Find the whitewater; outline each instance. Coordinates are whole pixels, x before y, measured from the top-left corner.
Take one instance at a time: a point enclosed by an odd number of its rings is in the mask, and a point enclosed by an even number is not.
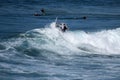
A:
[[[11,49],[15,50],[16,52],[16,47],[20,47],[24,49],[27,48],[35,48],[35,49],[48,51],[65,55],[75,54],[93,54],[108,55],[112,54],[113,55],[119,55],[120,53],[120,41],[119,43],[120,37],[120,28],[109,30],[105,30],[97,32],[87,32],[80,30],[73,31],[67,30],[69,31],[65,32],[64,33],[57,29],[53,28],[55,26],[55,22],[53,22],[48,25],[45,26],[45,28],[35,29],[28,31],[25,33],[20,34],[18,38],[13,38],[1,43],[0,44],[3,48],[4,47],[1,51],[5,51]]]

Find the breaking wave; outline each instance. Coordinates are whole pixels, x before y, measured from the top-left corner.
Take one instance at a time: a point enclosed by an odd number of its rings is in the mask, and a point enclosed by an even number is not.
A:
[[[21,52],[26,54],[28,55],[35,56],[39,55],[36,53],[40,53],[46,55],[43,53],[55,53],[64,55],[79,54],[92,54],[109,55],[119,55],[120,53],[120,28],[115,29],[111,30],[105,30],[98,32],[87,32],[87,33],[83,31],[79,30],[74,31],[70,31],[70,30],[64,33],[63,33],[57,29],[53,28],[55,26],[54,22],[49,25],[46,26],[48,27],[38,29],[34,29],[26,32],[27,33],[20,34],[20,37],[18,38],[14,38],[4,41],[3,40],[0,44],[0,52],[10,52],[10,51],[18,53]]]

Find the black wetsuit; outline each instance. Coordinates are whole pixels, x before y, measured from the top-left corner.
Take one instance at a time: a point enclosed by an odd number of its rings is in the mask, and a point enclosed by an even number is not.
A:
[[[65,24],[62,30],[64,33],[68,28],[66,26]]]

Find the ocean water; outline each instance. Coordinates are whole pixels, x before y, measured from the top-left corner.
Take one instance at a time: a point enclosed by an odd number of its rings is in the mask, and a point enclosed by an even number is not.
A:
[[[120,80],[120,0],[0,0],[0,80]],[[68,32],[62,33],[61,31],[51,28],[55,25],[53,24],[57,16],[59,22],[63,22],[67,24],[69,28]],[[40,11],[44,7],[46,15],[34,16],[35,13],[42,14]],[[86,15],[86,19],[82,18]]]

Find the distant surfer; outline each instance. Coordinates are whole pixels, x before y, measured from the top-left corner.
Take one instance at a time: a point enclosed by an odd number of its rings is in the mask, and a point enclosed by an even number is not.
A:
[[[87,19],[87,17],[85,16],[83,16],[83,19]]]
[[[84,16],[80,18],[79,17],[75,17],[71,19],[88,19],[86,18],[88,17]]]
[[[45,15],[45,11],[42,7],[41,12],[42,13],[36,13],[38,12],[34,13],[34,16],[41,16]]]
[[[45,11],[43,7],[41,10],[43,16],[44,14],[45,16]]]

